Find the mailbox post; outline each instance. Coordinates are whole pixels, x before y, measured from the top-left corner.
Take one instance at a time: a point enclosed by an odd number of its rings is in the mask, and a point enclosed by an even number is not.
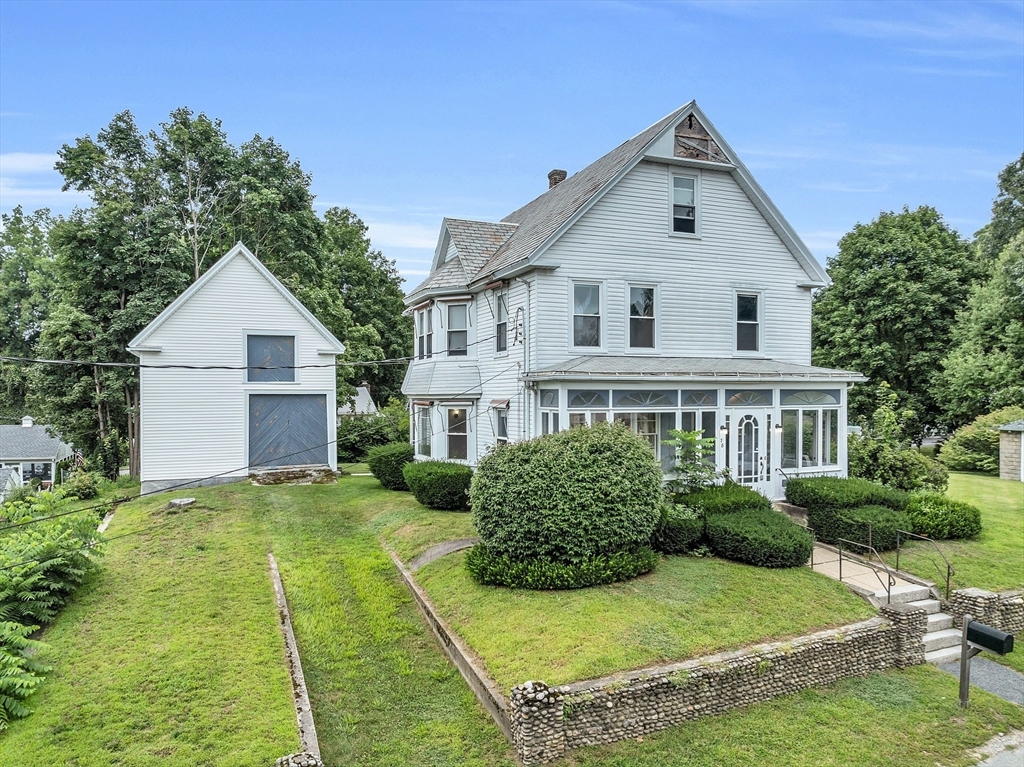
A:
[[[962,634],[960,672],[959,703],[960,707],[967,708],[969,704],[970,664],[971,659],[983,650],[988,650],[1003,656],[1013,651],[1013,636],[987,625],[973,621],[972,615],[964,614],[962,621]]]

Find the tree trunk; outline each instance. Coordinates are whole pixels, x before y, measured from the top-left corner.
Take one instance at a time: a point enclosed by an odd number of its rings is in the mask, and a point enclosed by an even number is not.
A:
[[[139,478],[141,467],[140,422],[140,411],[139,407],[140,393],[138,387],[128,387],[125,391],[127,410],[127,427],[129,446],[129,473],[134,478]]]
[[[102,442],[106,435],[106,423],[104,417],[101,385],[97,366],[93,366],[94,379],[99,435],[100,442]]]

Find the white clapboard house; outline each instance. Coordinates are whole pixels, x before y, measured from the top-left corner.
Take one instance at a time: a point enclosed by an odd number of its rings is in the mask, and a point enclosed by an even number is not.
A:
[[[251,469],[304,465],[336,467],[336,393],[335,358],[345,348],[242,243],[237,244],[139,333],[127,347],[141,362],[141,476],[143,493],[187,483],[212,484],[243,479]]]
[[[549,174],[547,191],[498,222],[444,219],[429,276],[405,300],[415,322],[415,351],[403,385],[412,414],[412,438],[417,456],[474,463],[493,445],[596,422],[617,420],[645,437],[667,465],[670,451],[663,443],[670,428],[697,429],[717,439],[717,462],[736,479],[776,499],[790,476],[846,473],[847,390],[861,374],[811,366],[811,291],[828,283],[826,273],[704,113],[692,101],[571,176],[557,169]]]

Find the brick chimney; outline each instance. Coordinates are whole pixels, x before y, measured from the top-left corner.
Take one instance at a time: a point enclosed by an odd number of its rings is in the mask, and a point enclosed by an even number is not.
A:
[[[553,188],[567,178],[567,171],[559,169],[553,169],[548,173],[549,189]]]

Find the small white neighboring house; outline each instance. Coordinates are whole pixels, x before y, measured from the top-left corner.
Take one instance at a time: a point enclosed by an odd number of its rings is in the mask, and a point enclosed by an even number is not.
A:
[[[0,468],[17,468],[20,480],[26,483],[38,478],[45,488],[49,488],[54,480],[57,464],[73,455],[73,448],[48,432],[48,426],[35,424],[31,416],[26,415],[22,419],[21,425],[0,425]]]
[[[365,383],[356,387],[356,393],[354,399],[343,406],[338,408],[337,412],[339,417],[348,417],[368,415],[376,415],[379,411],[371,396],[368,385]]]
[[[336,418],[328,416],[336,411],[336,356],[344,352],[344,345],[240,242],[156,317],[127,347],[146,366],[226,366],[234,369],[141,368],[140,394],[141,476],[143,493],[188,483],[195,486],[237,481],[247,476],[250,468],[317,465],[336,469]]]
[[[12,466],[10,467],[0,467],[0,503],[4,502],[12,491],[22,486],[20,471],[17,467]]]

